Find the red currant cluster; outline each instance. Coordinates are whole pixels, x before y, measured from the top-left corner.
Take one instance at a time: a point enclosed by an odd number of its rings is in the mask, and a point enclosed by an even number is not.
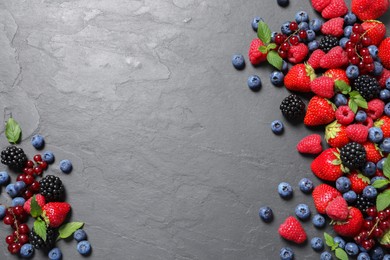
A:
[[[22,206],[17,206],[15,207],[8,207],[6,210],[6,214],[3,220],[4,224],[9,225],[15,230],[9,235],[7,236],[5,240],[8,245],[8,251],[12,254],[17,254],[22,246],[23,245],[29,242],[29,235],[28,237],[29,230],[29,226],[25,223],[28,219],[28,215],[25,211]]]
[[[361,245],[364,249],[369,250],[374,247],[376,243],[376,239],[381,238],[390,228],[390,209],[385,209],[387,210],[377,212],[376,207],[371,207],[366,210],[366,214],[369,216],[363,221],[363,227],[361,231],[354,239],[357,244]]]
[[[292,33],[288,36],[288,35],[282,33],[278,33],[275,37],[274,41],[277,46],[278,46],[277,49],[280,56],[285,60],[288,56],[288,51],[290,50],[291,46],[295,46],[299,44],[301,40],[306,40],[308,35],[305,29],[299,29],[298,23],[294,21],[289,23],[289,29],[290,29]]]

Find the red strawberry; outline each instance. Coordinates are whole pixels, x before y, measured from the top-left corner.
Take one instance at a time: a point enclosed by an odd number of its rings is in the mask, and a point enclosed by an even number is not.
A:
[[[331,78],[325,76],[321,76],[311,81],[311,91],[315,93],[317,95],[324,98],[332,98],[334,95],[334,80]]]
[[[327,184],[321,184],[317,186],[313,189],[312,195],[313,201],[318,213],[323,214],[327,213],[326,212],[326,208],[328,205],[330,201],[337,197],[342,196],[342,194],[335,188]]]
[[[364,147],[366,151],[366,159],[367,161],[376,163],[383,158],[383,155],[377,144],[375,144],[371,142],[366,142],[362,144]]]
[[[377,80],[382,89],[386,87],[386,81],[388,77],[389,79],[390,75],[390,70],[388,70],[385,68],[384,67],[383,71],[380,76],[376,77]]]
[[[36,200],[38,204],[41,208],[45,205],[45,198],[44,196],[40,194],[36,194],[35,197]],[[33,197],[30,198],[25,202],[23,206],[24,210],[28,213],[30,213],[31,209],[31,201]]]
[[[310,101],[308,105],[306,114],[304,118],[304,124],[308,126],[317,126],[327,124],[331,122],[335,119],[335,107],[333,103],[326,99],[318,96],[313,96]]]
[[[365,31],[365,35],[369,37],[371,40],[371,44],[376,45],[378,46],[384,38],[386,34],[386,29],[385,25],[381,22],[376,20],[369,20],[371,21],[366,21],[361,24],[361,25]]]
[[[286,220],[280,226],[278,230],[279,234],[285,239],[289,241],[291,241],[295,243],[300,244],[306,241],[307,237],[306,233],[301,224],[295,217],[291,216],[290,216],[286,218]]]
[[[327,69],[338,68],[348,65],[348,57],[346,52],[344,51],[342,47],[338,46],[332,48],[329,52],[322,57],[320,63],[321,68]]]
[[[256,38],[254,39],[253,39],[250,45],[249,52],[249,58],[250,62],[254,65],[257,65],[266,60],[267,54],[265,53],[260,52],[259,48],[261,47],[259,46],[264,46],[264,44],[260,39]]]
[[[300,64],[296,64],[298,65],[295,65],[289,70],[284,79],[284,83],[286,88],[292,91],[305,92],[311,92],[310,83],[316,76],[314,70],[310,65]]]
[[[325,76],[332,78],[334,81],[338,80],[342,80],[349,85],[350,83],[348,78],[344,69],[340,69],[336,68],[337,69],[330,69],[325,72],[324,75]]]
[[[347,125],[351,124],[354,120],[355,119],[355,115],[351,109],[350,110],[349,106],[345,105],[346,106],[339,106],[336,111],[335,114],[337,120],[340,124]]]
[[[374,125],[377,127],[381,128],[382,132],[383,132],[384,138],[386,138],[390,137],[390,117],[383,115],[383,116],[379,118],[379,119],[375,121]]]
[[[340,148],[349,143],[350,141],[346,133],[346,126],[344,126],[340,124],[336,121],[335,121],[330,124],[326,126],[325,133],[325,139],[330,146],[336,148]]]
[[[378,18],[384,14],[387,10],[389,7],[389,0],[352,0],[351,10],[353,11],[360,20],[374,20]]]
[[[337,37],[341,37],[344,33],[343,27],[344,23],[344,19],[340,17],[336,17],[338,18],[333,18],[329,20],[322,25],[321,32],[325,35],[331,35]],[[339,1],[339,0],[331,0],[334,1]],[[344,1],[343,2],[345,1],[341,0],[340,1]]]
[[[321,136],[317,134],[312,134],[310,135],[305,137],[298,143],[296,147],[297,149],[300,153],[311,154],[317,154],[322,152],[321,140]]]
[[[384,103],[382,100],[378,99],[373,99],[367,103],[368,108],[365,110],[368,116],[374,120],[378,119],[383,113],[385,104]]]
[[[331,2],[331,0],[311,0],[312,5],[315,10],[319,12],[323,12],[321,11],[326,8]]]
[[[322,50],[321,49],[317,49],[311,54],[307,62],[313,69],[317,69],[321,67],[320,64],[320,62],[323,56],[325,56],[326,53]]]
[[[385,68],[390,69],[390,37],[388,37],[384,39],[379,46],[378,51],[378,56],[380,59],[382,63]]]
[[[296,64],[301,62],[305,60],[306,57],[309,52],[309,50],[306,44],[302,43],[299,43],[299,44],[291,46],[288,52],[288,59],[291,63]]]
[[[361,194],[363,190],[366,186],[370,184],[370,179],[365,176],[359,173],[355,172],[352,172],[347,176],[351,183],[351,190],[355,192],[357,194]]]
[[[353,141],[359,143],[363,143],[367,141],[368,135],[368,128],[365,126],[361,124],[352,124],[347,126],[346,131],[348,138]]]
[[[329,203],[326,208],[326,214],[332,219],[336,221],[343,221],[347,219],[349,211],[348,209],[348,205],[345,199],[341,196],[340,196],[338,197],[337,197],[331,201]]]
[[[50,228],[51,227],[57,227],[61,226],[70,210],[70,204],[69,204],[65,202],[49,202],[42,207],[43,213],[46,217],[49,223]]]
[[[314,174],[319,178],[323,180],[331,181],[335,181],[343,175],[342,167],[339,153],[336,148],[329,148],[325,150],[312,161],[311,165],[311,169]]]
[[[321,14],[323,18],[327,19],[336,18],[343,16],[348,12],[348,8],[344,0],[331,0],[330,4],[323,10]]]
[[[335,232],[340,235],[342,236],[349,237],[353,237],[360,233],[360,231],[362,227],[364,221],[363,216],[360,210],[354,207],[350,207],[349,210],[349,214],[347,220],[347,221],[336,223],[333,227]]]

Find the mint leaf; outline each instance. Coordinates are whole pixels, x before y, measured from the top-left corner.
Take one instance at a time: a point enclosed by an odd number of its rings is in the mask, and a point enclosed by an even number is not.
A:
[[[333,241],[332,235],[331,237],[328,233],[324,232],[324,236],[326,244],[330,247],[334,246],[335,244],[334,239]]]
[[[30,208],[31,207],[30,213],[32,217],[36,218],[42,214],[42,209],[36,200],[35,194],[31,200]]]
[[[341,92],[344,94],[348,94],[351,90],[351,86],[348,85],[345,81],[341,80],[336,80],[335,83],[336,88]]]
[[[267,45],[267,50],[272,50],[278,47],[277,46],[275,43],[271,43]]]
[[[366,100],[362,97],[358,91],[353,91],[349,93],[350,98],[350,102],[352,99],[353,101],[357,105],[362,108],[367,109],[368,107]],[[353,110],[352,107],[351,110]],[[356,113],[355,111],[354,113]]]
[[[266,45],[270,43],[271,39],[272,32],[271,31],[266,23],[262,21],[259,21],[258,26],[257,34],[259,39]]]
[[[386,159],[383,167],[383,171],[384,175],[388,178],[390,178],[390,154],[389,154]]]
[[[63,225],[59,228],[59,238],[65,239],[66,238],[70,236],[77,230],[81,228],[84,224],[83,222],[70,222]]]
[[[7,120],[5,130],[6,137],[9,143],[11,143],[15,144],[19,141],[21,134],[21,129],[18,123],[11,117]]]
[[[279,70],[281,70],[283,64],[283,60],[276,51],[272,50],[273,51],[268,52],[267,57],[267,61],[273,66]]]
[[[377,179],[372,185],[374,188],[379,189],[385,186],[390,183],[389,180],[385,179],[387,180],[383,179]]]
[[[263,45],[259,47],[259,51],[264,54],[268,52],[268,50],[267,46]]]
[[[358,110],[358,106],[355,101],[351,98],[350,98],[348,102],[348,105],[351,110],[356,114],[357,110]]]
[[[45,222],[41,219],[39,218],[34,221],[34,232],[45,241],[46,241],[46,234],[47,228]]]
[[[335,251],[335,254],[338,259],[343,260],[348,260],[348,256],[346,252],[341,248],[337,248]]]
[[[376,201],[376,205],[377,211],[381,211],[385,209],[389,206],[390,206],[390,190],[386,190],[377,195]]]

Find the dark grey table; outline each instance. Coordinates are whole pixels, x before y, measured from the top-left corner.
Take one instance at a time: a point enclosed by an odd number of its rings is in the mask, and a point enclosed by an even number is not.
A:
[[[319,183],[310,172],[311,158],[299,155],[295,150],[296,142],[312,131],[301,125],[286,124],[285,134],[279,138],[270,132],[270,121],[283,118],[278,108],[282,99],[288,95],[286,88],[276,88],[270,84],[268,76],[272,69],[268,65],[257,68],[248,65],[244,71],[236,71],[231,64],[231,55],[238,52],[247,55],[248,44],[256,36],[250,25],[253,16],[262,16],[274,31],[279,29],[282,22],[293,19],[297,11],[306,9],[313,18],[314,12],[307,0],[292,0],[288,8],[282,9],[273,1],[215,0],[119,1],[3,0],[0,4],[0,110],[10,111],[23,129],[22,147],[32,156],[36,152],[29,141],[33,134],[42,133],[47,143],[45,150],[54,150],[57,160],[47,173],[60,175],[66,187],[68,201],[72,206],[72,220],[83,221],[93,247],[92,259],[278,259],[279,249],[288,244],[277,235],[277,227],[299,202],[307,203],[315,210],[310,196],[304,195],[298,190],[298,181],[306,176]],[[295,189],[294,199],[285,202],[277,195],[277,184],[282,181],[289,181]],[[270,205],[276,214],[275,221],[268,226],[259,220],[258,210],[261,205]],[[84,259],[76,251],[74,241],[59,241],[65,259]],[[260,74],[264,86],[259,93],[250,92],[245,83],[250,74]],[[307,245],[303,247],[293,246],[297,259],[319,259],[319,255]],[[75,166],[73,172],[67,176],[59,172],[58,161],[69,158]],[[308,221],[304,225],[310,237],[323,235],[323,230],[315,230]],[[16,259],[6,251],[5,242],[0,242],[0,259]],[[0,227],[1,241],[11,230],[3,223]],[[2,131],[0,142],[2,149],[8,144]],[[3,188],[1,198],[2,203],[10,202]],[[38,252],[36,259],[43,259]]]

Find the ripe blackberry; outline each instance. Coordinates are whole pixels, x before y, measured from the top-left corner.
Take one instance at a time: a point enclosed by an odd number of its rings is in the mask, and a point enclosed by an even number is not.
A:
[[[305,105],[301,99],[296,95],[295,94],[291,94],[283,100],[280,106],[280,109],[283,115],[289,120],[297,120],[302,118],[305,112]]]
[[[34,228],[29,232],[29,240],[31,244],[32,244],[34,248],[39,249],[49,250],[53,248],[55,245],[56,240],[58,236],[58,230],[54,228],[48,227],[47,226],[46,237],[46,241],[43,240],[40,236],[35,233]]]
[[[327,52],[334,47],[339,45],[339,39],[336,37],[330,35],[326,35],[320,39],[319,48],[323,50],[325,52]]]
[[[364,197],[362,196],[364,195],[358,194],[355,203],[355,207],[359,209],[363,212],[365,212],[368,208],[373,206],[375,205],[375,201],[371,199],[368,199]]]
[[[48,175],[39,181],[39,193],[45,197],[46,201],[46,202],[61,201],[64,199],[64,187],[59,177],[52,175]]]
[[[13,145],[11,145],[1,152],[1,163],[2,163],[9,166],[10,168],[19,169],[23,168],[27,159],[27,157],[22,148],[17,147]]]
[[[361,144],[354,142],[350,142],[341,148],[340,153],[340,157],[342,164],[346,167],[351,170],[358,169],[364,166],[364,165],[366,161],[366,153],[365,149]]]
[[[354,87],[361,95],[366,101],[369,101],[373,99],[378,97],[381,89],[377,80],[367,75],[361,75],[356,78],[353,85]]]

